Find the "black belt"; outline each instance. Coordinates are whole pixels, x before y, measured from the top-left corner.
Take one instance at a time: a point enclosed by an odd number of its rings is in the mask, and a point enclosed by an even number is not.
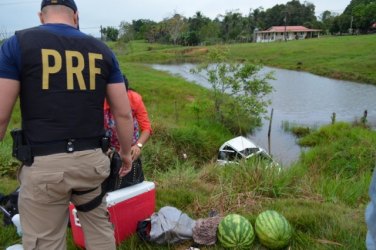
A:
[[[31,148],[33,156],[40,156],[59,153],[71,153],[76,151],[80,151],[98,148],[102,148],[102,143],[101,141],[102,137],[98,137],[94,138],[74,139],[72,139],[61,141],[42,144],[35,144],[31,145]]]

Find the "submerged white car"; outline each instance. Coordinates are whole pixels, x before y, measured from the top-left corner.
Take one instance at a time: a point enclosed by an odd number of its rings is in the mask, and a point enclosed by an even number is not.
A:
[[[266,150],[258,146],[251,141],[247,138],[243,136],[239,136],[225,142],[219,149],[217,161],[218,165],[224,165],[230,163],[235,163],[243,159],[248,159],[252,157],[258,156],[263,160],[267,160],[271,162],[274,162],[271,156],[267,152]]]

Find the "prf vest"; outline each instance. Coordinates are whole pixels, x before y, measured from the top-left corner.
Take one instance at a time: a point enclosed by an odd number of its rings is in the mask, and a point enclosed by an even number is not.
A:
[[[21,83],[20,100],[22,119],[22,128],[27,138],[31,143],[48,142],[63,140],[103,136],[104,132],[103,104],[106,91],[106,84],[113,66],[112,53],[104,44],[94,38],[85,35],[77,37],[73,36],[68,37],[63,34],[55,34],[37,27],[16,32],[21,52]]]

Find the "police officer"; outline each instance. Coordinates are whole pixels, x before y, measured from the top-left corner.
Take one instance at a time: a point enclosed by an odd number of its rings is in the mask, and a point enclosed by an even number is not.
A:
[[[19,208],[23,235],[22,240],[24,249],[66,249],[66,228],[69,213],[68,209],[69,201],[78,206],[88,203],[101,194],[101,184],[109,174],[110,162],[103,149],[103,104],[105,95],[108,99],[117,124],[119,138],[122,150],[121,155],[123,162],[119,175],[123,176],[131,170],[131,156],[130,152],[133,129],[133,123],[130,107],[118,62],[111,51],[101,42],[80,32],[78,28],[78,12],[74,0],[42,0],[39,16],[42,25],[17,32],[3,44],[0,50],[0,141],[4,137],[16,100],[19,95],[22,118],[22,130],[24,145],[27,150],[22,150],[22,155],[26,157],[19,176],[20,183]],[[100,199],[100,205],[87,212],[77,212],[85,235],[86,249],[116,249],[113,229],[108,219],[105,201]]]

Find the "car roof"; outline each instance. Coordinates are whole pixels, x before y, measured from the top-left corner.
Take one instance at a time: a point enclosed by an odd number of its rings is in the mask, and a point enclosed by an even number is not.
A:
[[[236,150],[237,151],[241,151],[247,148],[260,148],[252,142],[247,138],[243,136],[238,136],[226,142],[221,146],[219,150],[224,150],[222,149],[226,146],[229,146]]]

